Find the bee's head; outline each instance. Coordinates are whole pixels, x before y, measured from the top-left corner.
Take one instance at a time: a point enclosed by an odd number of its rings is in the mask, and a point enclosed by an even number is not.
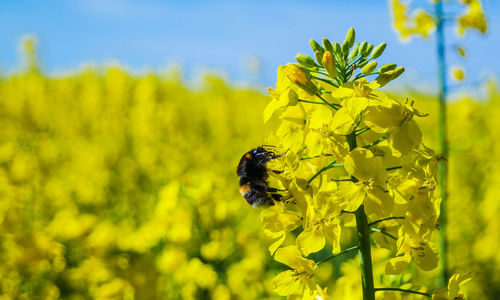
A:
[[[252,150],[251,153],[253,157],[259,158],[267,156],[273,152],[271,152],[262,147],[258,147],[258,148]]]

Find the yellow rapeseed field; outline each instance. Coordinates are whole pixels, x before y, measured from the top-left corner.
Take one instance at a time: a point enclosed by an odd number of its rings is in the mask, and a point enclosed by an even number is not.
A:
[[[252,208],[238,193],[237,163],[245,151],[264,143],[265,131],[262,114],[270,99],[260,91],[232,87],[216,76],[206,76],[201,87],[188,87],[175,72],[132,75],[120,67],[88,68],[63,77],[45,76],[33,59],[28,69],[0,77],[0,299],[259,299],[280,298],[273,291],[272,278],[288,267],[274,261],[267,250],[273,241],[264,235],[259,215],[261,210]],[[491,83],[486,100],[466,98],[449,103],[450,171],[450,196],[448,208],[449,257],[451,272],[473,272],[473,280],[463,287],[471,299],[492,299],[500,293],[500,252],[498,240],[500,203],[497,190],[500,185],[500,91]],[[327,286],[330,295],[361,296],[361,279],[359,275],[359,258],[349,255],[324,264],[316,276],[322,287]],[[420,111],[431,114],[417,120],[424,133],[424,145],[436,148],[436,103],[433,97],[411,94],[395,97],[400,99],[411,98]],[[411,266],[406,274],[385,278],[387,285],[408,283],[421,274]],[[386,253],[373,249],[374,274],[384,272]],[[351,243],[353,234],[348,228],[339,244],[343,247]],[[424,299],[419,295],[391,294],[392,299]],[[417,283],[433,288],[434,281],[428,275]]]

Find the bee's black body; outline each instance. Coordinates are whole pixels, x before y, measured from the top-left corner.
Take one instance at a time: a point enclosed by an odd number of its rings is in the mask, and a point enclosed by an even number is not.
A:
[[[282,156],[284,154],[277,155],[271,151],[269,151],[262,147],[260,147],[251,150],[243,155],[238,165],[237,173],[240,178],[240,192],[247,202],[253,206],[268,205],[274,205],[273,199],[277,201],[281,199],[282,195],[275,193],[279,190],[269,187],[267,182],[268,174],[266,163],[271,160]]]

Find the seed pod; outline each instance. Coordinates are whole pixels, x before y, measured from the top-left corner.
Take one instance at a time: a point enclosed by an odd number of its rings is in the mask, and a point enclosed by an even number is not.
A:
[[[286,70],[286,74],[288,79],[293,83],[311,95],[315,95],[317,92],[317,88],[315,84],[310,80],[310,76],[307,70],[294,64],[288,64]]]
[[[314,40],[311,39],[310,42],[311,48],[312,48],[314,52],[319,51],[320,53],[324,53],[325,50]]]
[[[322,63],[328,73],[332,78],[336,78],[338,74],[336,67],[335,61],[335,57],[330,51],[326,51],[323,56],[322,61]]]
[[[377,62],[375,61],[373,61],[367,64],[367,65],[363,67],[361,71],[363,75],[367,75],[372,73],[375,69],[377,66]]]
[[[333,50],[333,46],[331,42],[326,38],[323,38],[322,40],[324,49],[327,51],[334,52]]]
[[[350,48],[354,45],[355,37],[355,32],[353,28],[351,27],[348,31],[346,35],[345,42],[347,42],[349,46],[347,47]]]
[[[380,67],[378,71],[382,74],[382,73],[386,73],[385,72],[394,70],[396,68],[396,64],[394,63],[388,63],[390,64],[386,64]]]
[[[295,57],[297,61],[298,62],[303,66],[307,68],[312,68],[317,66],[317,65],[311,57],[307,55],[300,53],[298,53],[296,57]]]
[[[374,59],[378,58],[382,54],[385,49],[387,45],[386,43],[381,43],[373,50],[371,58]]]

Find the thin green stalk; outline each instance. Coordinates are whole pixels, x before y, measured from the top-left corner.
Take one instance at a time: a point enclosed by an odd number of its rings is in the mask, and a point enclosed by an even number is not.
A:
[[[357,233],[359,249],[361,272],[363,295],[363,300],[374,300],[375,298],[371,253],[370,236],[370,229],[368,225],[367,217],[364,210],[364,205],[361,205],[355,212]],[[353,132],[346,137],[351,151],[357,147],[356,134]],[[355,177],[351,177],[354,182],[358,181]]]
[[[354,180],[350,178],[346,178],[344,179],[331,179],[331,181],[340,182],[344,181],[348,181],[352,182]]]
[[[327,105],[326,103],[322,102],[313,101],[298,99],[298,102],[309,103],[314,104]]]
[[[334,254],[331,256],[317,262],[316,264],[319,265],[336,257],[342,255],[356,250],[359,249],[359,246],[355,245],[357,246],[354,246],[342,251],[339,253]]]
[[[308,185],[318,176],[323,172],[331,168],[338,167],[342,167],[345,165],[341,164],[335,164],[336,162],[336,160],[334,160],[326,165],[322,168],[308,180]]]
[[[377,228],[371,228],[370,231],[373,232],[377,232],[387,236],[392,239],[394,240],[398,240],[398,238],[389,233],[384,230]]]
[[[370,225],[370,227],[379,223],[382,222],[389,220],[398,219],[405,219],[405,217],[401,216],[392,216],[394,217],[389,217],[382,219],[374,221],[368,224],[369,227]]]
[[[374,75],[378,75],[381,73],[377,72],[372,73],[368,74],[365,75],[361,73],[356,76],[353,80],[354,81],[359,80],[360,78],[369,76]]]
[[[384,136],[371,143],[367,145],[363,146],[363,148],[369,148],[374,146],[386,140],[387,138],[388,137]]]
[[[371,129],[368,127],[365,128],[361,129],[356,131],[356,136],[357,136]]]
[[[420,295],[428,297],[432,297],[432,295],[427,293],[416,291],[411,290],[407,289],[395,288],[375,288],[375,291],[398,291],[407,293],[411,293]]]
[[[319,80],[329,84],[335,87],[338,87],[338,85],[337,85],[333,82],[329,80],[315,76],[310,76],[313,78],[317,80]]]
[[[320,94],[316,94],[317,97],[321,99],[324,103],[331,107],[335,110],[338,110],[341,106],[341,105],[333,103],[328,102],[327,100],[323,98]]]
[[[439,138],[441,151],[446,157],[448,153],[448,148],[446,122],[446,98],[447,92],[446,75],[445,44],[445,37],[443,19],[443,12],[442,1],[435,1],[435,14],[437,25],[437,39],[436,37],[437,48],[439,80]],[[440,278],[439,286],[446,286],[449,278],[448,269],[447,252],[446,217],[447,187],[447,180],[448,166],[446,160],[439,160],[439,168],[438,179],[440,186],[440,193],[441,199],[440,210],[441,236],[440,243],[441,253],[440,257],[441,261],[442,271]]]
[[[322,72],[318,70],[317,71],[313,71],[313,73],[315,73],[323,75],[330,78],[330,75],[326,73]]]
[[[396,166],[394,167],[386,168],[387,171],[392,171],[393,170],[400,169],[403,167],[401,166]]]
[[[310,159],[319,158],[330,157],[334,155],[331,154],[326,154],[322,155],[314,156],[301,157],[300,160],[306,160]]]

